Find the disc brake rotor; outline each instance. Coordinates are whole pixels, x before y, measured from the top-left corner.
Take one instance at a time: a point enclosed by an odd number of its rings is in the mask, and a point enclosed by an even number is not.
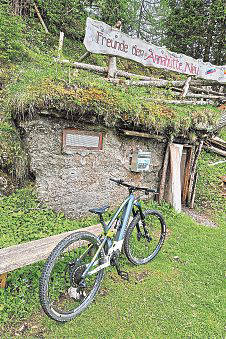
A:
[[[70,282],[72,287],[74,287],[78,286],[81,280],[82,275],[85,271],[86,267],[86,265],[81,265],[77,267],[76,264],[75,266],[70,268]]]

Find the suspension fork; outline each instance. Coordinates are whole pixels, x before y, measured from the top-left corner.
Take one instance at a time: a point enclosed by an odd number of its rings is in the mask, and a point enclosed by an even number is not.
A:
[[[139,209],[137,210],[135,210],[134,206],[132,210],[133,217],[135,217],[140,211],[140,213],[142,212],[140,204],[137,202],[135,202],[134,205],[135,206]],[[142,231],[141,233],[139,222],[136,225],[137,233],[137,237],[139,241],[142,235]]]
[[[141,220],[144,231],[145,237],[148,239],[150,239],[150,237],[146,224],[145,220],[145,216],[142,210],[141,204],[139,202],[135,202],[134,204],[138,209],[138,211],[135,211],[134,207],[133,210],[133,215],[136,216],[139,212],[140,214]],[[138,240],[141,238],[142,234],[141,230],[140,229],[139,223],[136,224]]]

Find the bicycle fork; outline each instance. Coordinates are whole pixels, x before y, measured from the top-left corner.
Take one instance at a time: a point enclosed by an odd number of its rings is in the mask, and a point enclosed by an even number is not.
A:
[[[144,236],[147,240],[149,243],[152,239],[149,233],[148,229],[146,225],[145,219],[145,215],[144,215],[142,210],[141,205],[139,202],[135,202],[134,204],[138,209],[136,212],[134,208],[133,207],[132,211],[134,218],[139,212],[140,214],[141,220],[144,231]],[[137,233],[137,237],[138,241],[140,240],[143,235],[140,228],[139,221],[136,225]]]

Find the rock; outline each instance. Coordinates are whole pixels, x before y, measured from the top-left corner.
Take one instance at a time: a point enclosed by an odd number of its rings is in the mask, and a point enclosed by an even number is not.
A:
[[[180,260],[181,259],[177,256],[175,256],[174,255],[173,260],[179,262]]]

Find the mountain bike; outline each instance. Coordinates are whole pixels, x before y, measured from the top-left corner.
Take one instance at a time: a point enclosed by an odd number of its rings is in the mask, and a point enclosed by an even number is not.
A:
[[[40,302],[45,313],[51,318],[60,322],[64,322],[72,319],[85,310],[93,300],[99,289],[103,278],[105,268],[109,266],[115,266],[118,274],[122,279],[129,280],[129,276],[127,272],[121,270],[119,260],[122,249],[130,262],[136,265],[145,264],[154,258],[160,250],[164,242],[166,234],[166,225],[162,216],[158,211],[152,210],[147,210],[143,211],[139,201],[143,196],[135,197],[134,191],[143,191],[145,195],[152,193],[157,193],[156,190],[142,187],[138,187],[130,185],[121,180],[109,179],[117,184],[128,188],[129,194],[111,218],[107,224],[104,220],[103,215],[109,207],[108,204],[99,208],[90,209],[89,211],[98,215],[104,231],[98,236],[86,231],[78,231],[66,237],[55,247],[45,263],[40,280],[40,287],[39,292],[40,298]],[[129,220],[132,214],[132,221]]]

